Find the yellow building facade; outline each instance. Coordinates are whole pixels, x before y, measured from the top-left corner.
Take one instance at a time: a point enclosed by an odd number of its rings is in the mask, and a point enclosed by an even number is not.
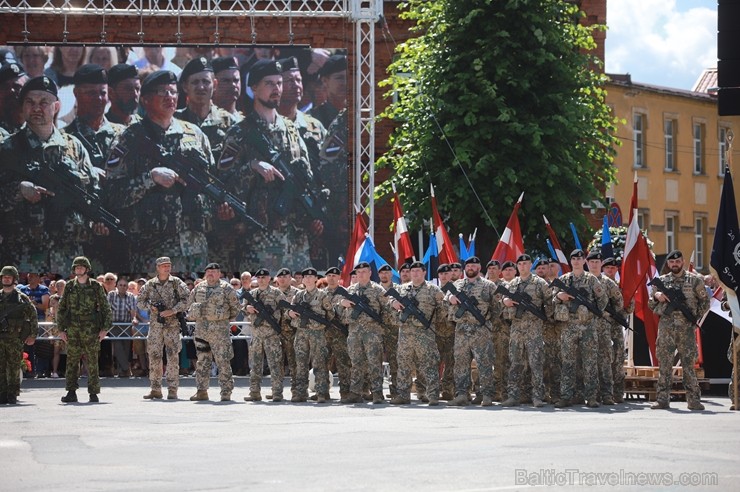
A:
[[[740,116],[718,117],[716,97],[706,93],[632,83],[629,76],[610,75],[611,80],[607,85],[607,101],[616,117],[625,122],[618,125],[618,136],[622,143],[617,149],[615,161],[618,182],[607,191],[608,198],[618,203],[621,208],[625,225],[628,220],[635,172],[638,179],[638,201],[640,225],[654,243],[655,255],[665,254],[676,248],[682,250],[686,259],[694,252],[696,270],[708,273],[712,245],[727,158],[726,136],[731,131],[740,138]],[[740,141],[736,139],[733,147],[732,170],[738,204],[738,145]]]

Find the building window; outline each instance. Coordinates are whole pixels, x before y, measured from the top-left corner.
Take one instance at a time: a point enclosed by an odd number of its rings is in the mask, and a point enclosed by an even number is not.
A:
[[[640,168],[645,167],[644,153],[645,147],[644,135],[645,121],[645,115],[636,112],[633,116],[633,130],[634,152],[634,168]]]
[[[704,174],[703,159],[703,136],[704,132],[703,129],[704,125],[696,122],[693,126],[693,159],[694,163],[693,170],[694,174]]]
[[[725,127],[720,127],[719,130],[719,176],[724,176],[727,163],[727,133],[728,129]]]
[[[664,133],[665,155],[665,171],[676,171],[675,154],[675,121],[671,119],[666,119],[664,122]]]
[[[704,268],[704,218],[698,216],[695,220],[695,264],[694,266],[697,271],[705,269]]]
[[[638,211],[637,214],[638,225],[641,230],[647,230],[649,224],[648,223],[648,216],[646,212]]]
[[[670,253],[672,251],[676,249],[675,233],[676,229],[676,216],[666,216],[665,222],[666,244],[666,253]]]

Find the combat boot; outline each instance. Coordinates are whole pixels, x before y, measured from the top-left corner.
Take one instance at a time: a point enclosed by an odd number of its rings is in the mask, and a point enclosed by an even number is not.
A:
[[[367,391],[362,394],[362,398],[366,401],[371,401],[373,398],[372,394],[368,391]]]
[[[89,394],[89,402],[92,403],[99,403],[99,398],[97,394],[91,394],[93,393]]]
[[[560,399],[554,404],[555,408],[566,408],[572,406],[571,400],[567,399]]]
[[[163,397],[161,390],[151,390],[149,393],[143,396],[144,399],[162,399]]]
[[[197,390],[197,391],[194,395],[190,397],[190,401],[206,401],[210,399],[206,390]]]
[[[615,405],[615,401],[612,396],[608,395],[602,398],[602,404],[605,405]]]
[[[653,409],[669,409],[670,407],[669,402],[665,401],[658,400],[653,403],[650,408]]]
[[[0,394],[0,404],[7,404],[9,400],[8,397],[10,395],[2,393],[4,394]]]
[[[299,395],[295,395],[290,399],[291,403],[299,403],[306,402],[307,400],[307,398]]]
[[[429,402],[428,405],[431,406],[439,406],[439,398],[432,396],[433,397],[429,398]]]
[[[486,395],[482,397],[482,399],[481,406],[486,407],[492,406],[493,404],[492,397],[487,395]]]
[[[424,403],[428,403],[429,401],[429,400],[426,395],[427,394],[421,393],[417,393],[417,399],[422,402]]]
[[[624,397],[620,394],[615,394],[613,397],[614,402],[616,403],[620,403],[620,404],[624,402]]]
[[[380,392],[373,392],[372,395],[372,403],[375,404],[382,404],[386,402],[382,391]]]
[[[316,401],[318,404],[322,404],[327,402],[329,400],[328,396],[323,394],[318,394],[320,395],[317,395]]]
[[[177,400],[178,398],[176,389],[169,389],[168,392],[167,399],[170,400]]]
[[[364,402],[363,397],[355,393],[351,392],[347,393],[346,397],[341,400],[340,403],[345,404],[353,404],[362,403]]]
[[[14,405],[18,403],[17,396],[14,394],[8,394],[7,397],[7,404],[9,404]]]
[[[595,399],[589,399],[587,403],[587,407],[590,408],[599,408],[600,406],[599,402]]]
[[[250,402],[257,401],[261,401],[262,399],[261,394],[258,392],[250,392],[249,396],[244,397],[244,401]]]
[[[63,396],[61,399],[62,402],[67,403],[78,402],[78,398],[76,394],[76,391],[72,390],[68,391],[67,395]]]
[[[272,401],[274,403],[278,403],[283,401],[283,396],[281,395],[274,395]]]
[[[406,405],[410,404],[410,398],[406,398],[400,395],[397,394],[390,400],[390,404],[395,405]]]
[[[231,392],[224,392],[226,393],[222,393],[221,396],[220,401],[224,402],[229,401],[231,401]]]
[[[467,395],[463,394],[457,396],[452,400],[447,403],[448,406],[460,406],[460,407],[469,405],[469,401],[467,397]]]
[[[699,411],[705,410],[705,407],[701,402],[697,401],[693,401],[688,403],[688,407],[686,407],[690,410],[694,410]]]
[[[313,401],[317,401],[318,399],[318,394],[316,393],[309,397],[309,400]]]
[[[476,394],[476,396],[472,399],[471,403],[475,405],[479,404],[481,403],[483,398],[481,394]]]
[[[441,399],[444,400],[449,401],[454,399],[454,394],[450,392],[446,391],[443,391],[441,395]]]
[[[532,403],[533,407],[537,408],[541,408],[545,406],[545,402],[537,398],[533,398],[533,402]]]
[[[502,408],[503,407],[511,407],[518,406],[519,402],[516,398],[510,397],[501,403]]]

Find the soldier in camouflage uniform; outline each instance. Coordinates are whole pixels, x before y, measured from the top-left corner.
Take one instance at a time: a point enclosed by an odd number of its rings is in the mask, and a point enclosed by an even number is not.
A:
[[[624,399],[625,385],[625,373],[624,369],[625,347],[625,343],[624,328],[619,323],[611,322],[610,327],[611,351],[613,386],[613,398],[616,403],[623,403]],[[607,258],[602,263],[602,270],[604,275],[619,285],[616,279],[616,275],[619,270],[617,263],[613,258]],[[625,307],[623,301],[623,297],[619,289],[619,295],[622,299],[621,304],[615,304],[614,307],[626,320],[633,311],[636,303],[633,297],[629,306]]]
[[[327,100],[320,105],[311,109],[309,114],[318,119],[327,129],[338,115],[340,111],[346,108],[347,84],[347,56],[343,54],[333,54],[318,71],[319,79],[326,90],[327,94]]]
[[[108,82],[110,102],[110,108],[106,116],[108,121],[126,126],[141,120],[141,117],[136,113],[139,103],[141,88],[141,82],[138,77],[138,70],[135,66],[123,63],[112,66],[108,72]]]
[[[306,402],[308,397],[308,379],[309,365],[313,369],[316,383],[317,403],[324,403],[330,400],[327,371],[328,353],[326,335],[326,326],[319,322],[302,316],[296,311],[288,310],[288,317],[292,319],[291,323],[296,330],[295,347],[297,366],[295,379],[296,383],[291,402]],[[330,294],[323,290],[315,288],[318,274],[314,268],[310,267],[302,270],[305,289],[297,292],[291,304],[303,305],[318,315],[329,321],[335,316]]]
[[[333,355],[335,360],[338,377],[338,383],[340,391],[340,398],[345,399],[349,395],[352,364],[348,353],[347,342],[347,334],[336,328],[331,328],[326,331],[327,344],[330,351],[330,356]],[[334,293],[339,284],[341,273],[337,267],[331,267],[326,272],[325,277],[327,280],[326,292],[331,296],[331,301],[335,311],[335,318],[341,320],[345,319],[344,313],[345,309],[338,304],[342,297]]]
[[[544,323],[543,336],[544,341],[543,366],[543,375],[545,387],[545,401],[552,403],[557,402],[560,398],[561,370],[561,340],[563,329],[565,323],[552,318]],[[549,285],[552,280],[557,277],[558,270],[552,266],[558,267],[557,261],[550,259],[546,259],[548,267],[544,278]]]
[[[234,57],[221,57],[212,59],[211,64],[213,68],[216,83],[214,88],[213,101],[217,106],[225,110],[238,122],[243,121],[244,115],[237,108],[237,102],[241,94],[241,78],[238,66]]]
[[[434,323],[436,335],[436,341],[442,367],[441,378],[441,388],[442,390],[441,399],[448,401],[454,399],[455,390],[454,381],[454,346],[455,324],[449,317],[449,314],[446,308],[437,309],[434,314],[435,319]],[[442,264],[438,266],[437,273],[440,287],[444,287],[447,283],[451,281],[451,270],[448,264]]]
[[[671,292],[661,292],[657,285],[652,286],[648,307],[660,317],[656,347],[659,364],[659,377],[657,385],[656,402],[652,404],[651,409],[665,409],[669,407],[674,352],[677,351],[683,368],[683,383],[689,410],[704,410],[704,406],[700,401],[700,391],[694,367],[698,354],[695,332],[696,320],[700,319],[709,308],[710,300],[701,276],[685,270],[682,252],[675,250],[667,255],[666,260],[670,272],[660,277],[667,289],[681,292],[685,299],[683,303],[689,314],[694,315],[694,320],[689,320],[679,308],[666,315],[670,302],[681,303],[680,299],[670,299]]]
[[[228,282],[221,280],[220,265],[211,263],[205,266],[205,281],[199,284],[190,292],[188,317],[196,322],[193,336],[197,353],[196,376],[197,391],[189,400],[194,401],[207,400],[212,361],[215,361],[217,367],[221,401],[230,401],[234,385],[232,374],[231,362],[233,351],[229,321],[235,319],[241,309],[234,289]]]
[[[250,395],[244,398],[245,401],[261,401],[261,382],[263,374],[264,356],[266,355],[272,383],[272,402],[279,402],[283,401],[283,355],[281,347],[280,336],[267,320],[267,315],[272,315],[279,325],[281,318],[281,312],[276,305],[285,297],[278,288],[270,286],[271,275],[268,269],[260,268],[254,275],[259,286],[249,292],[258,301],[264,304],[269,313],[260,313],[252,304],[246,304],[245,308],[252,327],[252,336],[249,353],[251,370],[250,375]]]
[[[66,384],[67,395],[62,398],[62,402],[69,403],[78,401],[77,395],[80,360],[86,355],[88,374],[88,390],[90,402],[99,402],[100,384],[98,361],[100,343],[112,326],[112,312],[103,287],[100,283],[89,277],[91,265],[87,257],[78,257],[73,260],[72,267],[75,278],[69,281],[59,304],[56,320],[60,338],[67,343]]]
[[[21,102],[18,96],[23,85],[30,79],[22,65],[15,61],[11,61],[0,66],[0,141],[11,134],[19,130],[24,123],[23,116],[20,105]]]
[[[287,360],[287,367],[291,377],[291,391],[295,392],[296,376],[296,362],[295,345],[296,327],[291,323],[291,319],[285,310],[280,310],[280,315],[276,317],[280,320],[281,328],[280,341],[284,358]],[[291,271],[287,268],[281,268],[276,274],[276,279],[277,287],[280,291],[284,300],[291,302],[294,296],[301,290],[292,285],[292,278]]]
[[[104,184],[105,195],[112,211],[119,216],[128,235],[132,271],[154,271],[156,258],[164,251],[169,251],[174,271],[202,271],[207,262],[208,248],[205,234],[211,227],[214,206],[206,197],[191,190],[177,172],[168,167],[170,159],[179,162],[186,167],[201,168],[210,171],[213,163],[208,139],[195,125],[174,118],[178,94],[175,75],[167,71],[155,71],[147,77],[142,86],[141,103],[147,113],[143,120],[129,126],[113,149],[107,163],[107,177]]]
[[[147,338],[147,352],[149,360],[149,367],[150,391],[143,399],[162,399],[163,351],[167,356],[166,377],[168,392],[167,399],[177,399],[177,393],[179,385],[178,368],[178,360],[182,345],[180,336],[181,332],[178,316],[184,316],[187,310],[190,292],[184,281],[177,277],[171,275],[171,261],[169,257],[161,257],[156,260],[157,276],[147,281],[141,289],[137,298],[137,307],[141,310],[149,310],[149,330]]]
[[[383,342],[385,357],[389,364],[390,379],[389,386],[389,397],[394,398],[398,393],[398,355],[399,333],[400,324],[398,318],[389,310],[385,310],[388,316],[384,317],[383,329]],[[392,283],[392,270],[389,264],[385,264],[378,269],[378,273],[381,287],[386,291],[391,288],[398,290],[399,285]]]
[[[15,264],[23,271],[61,272],[67,270],[69,258],[82,253],[82,244],[90,240],[93,233],[104,234],[110,232],[101,224],[90,225],[90,218],[82,215],[73,204],[74,194],[80,192],[63,189],[46,189],[38,184],[51,169],[56,176],[81,188],[95,198],[98,193],[98,177],[92,167],[88,153],[77,138],[59,131],[54,125],[54,118],[60,107],[56,85],[46,76],[32,79],[24,85],[20,95],[26,126],[12,136],[5,139],[0,146],[0,160],[3,164],[0,170],[0,228],[4,233],[0,255],[4,262]]]
[[[525,356],[529,364],[531,374],[532,396],[533,407],[544,407],[543,356],[543,320],[521,306],[513,299],[505,296],[502,300],[504,307],[503,317],[512,320],[509,356],[511,364],[508,376],[508,397],[501,406],[517,406],[521,400],[519,392],[522,382]],[[506,287],[511,293],[526,294],[530,299],[533,306],[547,316],[551,310],[551,293],[545,280],[531,273],[532,261],[530,255],[524,254],[518,257],[516,262],[519,276],[513,279]]]
[[[597,362],[598,346],[596,327],[598,321],[593,313],[584,306],[577,304],[573,297],[558,289],[553,289],[554,294],[553,301],[555,305],[555,320],[568,321],[562,335],[562,349],[561,398],[554,406],[561,408],[571,406],[575,391],[576,367],[576,357],[580,357],[584,375],[584,392],[587,399],[587,405],[592,408],[599,407],[598,398],[599,391]],[[576,249],[570,255],[572,271],[560,277],[565,285],[579,289],[602,312],[608,302],[606,291],[596,276],[584,270],[587,255],[580,249]]]
[[[38,323],[36,311],[29,297],[19,291],[15,286],[18,279],[18,270],[12,266],[4,266],[0,272],[2,279],[2,291],[0,295],[0,404],[16,404],[20,388],[19,373],[19,366],[22,359],[23,349],[23,344],[34,345],[38,330]]]
[[[362,403],[363,399],[361,395],[366,368],[374,405],[386,402],[383,393],[383,348],[382,343],[383,325],[354,305],[354,303],[342,297],[338,305],[345,308],[345,320],[349,324],[348,350],[352,364],[350,393],[346,398],[341,400],[342,403]],[[387,302],[384,296],[384,289],[378,284],[370,280],[371,271],[370,266],[367,262],[360,262],[355,267],[357,282],[347,289],[350,294],[354,294],[365,300],[367,306],[381,318]],[[354,312],[357,316],[352,318]]]
[[[465,278],[453,282],[456,288],[476,302],[477,309],[487,321],[482,326],[469,311],[460,312],[460,300],[449,292],[444,299],[450,304],[449,308],[450,314],[456,323],[455,336],[455,364],[454,371],[455,375],[456,397],[447,405],[456,406],[465,406],[469,404],[468,393],[471,383],[471,363],[474,358],[479,372],[482,406],[491,406],[495,388],[493,374],[494,353],[492,339],[491,318],[496,311],[498,300],[494,293],[495,288],[493,283],[479,276],[481,267],[479,258],[472,256],[465,260]]]
[[[496,391],[493,397],[494,401],[503,401],[507,399],[507,386],[508,374],[510,369],[509,348],[511,325],[511,319],[504,319],[501,315],[501,311],[497,310],[492,317],[494,357],[494,368],[493,372]],[[486,266],[486,279],[492,282],[495,290],[499,284],[506,285],[500,276],[501,269],[500,264],[497,260],[490,260]],[[496,296],[499,301],[501,296]]]
[[[443,293],[438,287],[424,280],[426,269],[422,262],[417,261],[411,264],[411,282],[401,285],[397,289],[400,295],[409,299],[416,305],[427,322],[423,322],[408,312],[404,312],[404,306],[397,300],[390,298],[390,305],[397,313],[400,329],[398,337],[398,394],[391,399],[391,404],[409,404],[412,371],[416,368],[425,375],[426,386],[426,400],[431,407],[439,404],[439,354],[432,325],[436,310],[446,310]],[[400,317],[408,315],[403,322]]]

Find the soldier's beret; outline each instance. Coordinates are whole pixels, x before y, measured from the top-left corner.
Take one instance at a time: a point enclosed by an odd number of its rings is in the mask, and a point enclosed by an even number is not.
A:
[[[170,264],[172,263],[170,258],[165,256],[155,259],[157,260],[155,262],[157,267],[158,266],[165,264]]]
[[[581,249],[576,249],[571,252],[570,257],[571,258],[577,257],[578,258],[584,258],[585,256],[584,251]]]
[[[602,263],[602,266],[616,266],[616,262],[614,258],[613,257],[609,257],[609,258],[604,259]]]
[[[211,64],[214,74],[224,70],[238,70],[238,66],[234,57],[219,57],[211,60]]]
[[[141,91],[142,95],[156,91],[160,85],[164,85],[177,84],[177,77],[173,72],[166,70],[158,70],[148,75],[144,80],[142,84]]]
[[[297,58],[293,57],[289,57],[287,58],[283,58],[278,61],[282,69],[282,72],[286,72],[294,70],[299,70],[299,66]]]
[[[386,263],[387,264],[382,265],[378,270],[378,272],[387,271],[392,271],[392,269],[390,265]]]
[[[84,64],[78,68],[74,74],[73,81],[75,85],[84,84],[108,84],[108,79],[107,74],[104,68],[97,64]]]
[[[438,265],[437,271],[438,275],[440,273],[446,273],[451,271],[450,265],[445,263]]]
[[[250,86],[256,86],[264,77],[276,75],[281,75],[282,71],[282,68],[279,62],[274,60],[265,60],[263,59],[258,61],[250,68],[248,82]]]
[[[350,273],[350,276],[355,275],[356,275],[357,271],[356,273],[356,268],[354,269],[352,269]]]
[[[327,269],[325,273],[327,275],[333,274],[334,275],[340,275],[341,273],[338,267],[332,267],[328,269]]]
[[[401,271],[408,270],[411,268],[411,264],[408,262],[404,262],[399,268],[399,272]]]
[[[310,275],[313,276],[318,276],[318,273],[316,269],[312,267],[309,267],[302,270],[301,273],[304,276]]]
[[[138,77],[138,70],[135,66],[124,63],[120,63],[111,67],[107,72],[108,78],[108,84],[113,86],[124,80]]]
[[[587,258],[587,260],[600,260],[602,259],[602,255],[600,251],[598,250],[592,250],[588,253]]]
[[[678,250],[673,250],[666,256],[666,260],[678,259],[683,257],[682,251]]]
[[[363,261],[356,264],[354,269],[357,270],[363,268],[370,268],[370,264],[367,262]]]
[[[502,270],[509,268],[516,268],[516,267],[514,263],[515,262],[507,261],[502,264]]]
[[[330,57],[321,68],[318,72],[318,75],[321,77],[329,76],[329,75],[347,70],[347,56],[339,54],[335,54]]]
[[[180,75],[180,82],[185,82],[189,76],[193,75],[193,74],[205,71],[210,72],[214,72],[212,65],[206,57],[197,57],[190,60],[185,66],[182,71]]]
[[[471,264],[479,264],[481,263],[480,259],[476,256],[472,256],[468,258],[464,261],[465,266],[466,265]]]
[[[291,276],[291,271],[287,268],[283,267],[278,270],[276,274],[277,277],[285,276],[286,275]]]
[[[28,93],[35,90],[39,91],[43,91],[53,95],[53,96],[57,97],[57,87],[53,80],[46,76],[40,76],[31,79],[24,85],[19,94],[19,99],[23,100]]]
[[[425,269],[425,265],[423,262],[419,261],[415,261],[411,263],[410,268],[411,269],[417,268],[421,269]]]
[[[493,266],[500,267],[500,262],[496,260],[491,260],[486,264],[486,268],[492,267]]]
[[[4,65],[0,69],[0,83],[4,83],[8,81],[22,76],[26,74],[24,67],[19,63],[15,61]]]
[[[264,268],[261,268],[256,271],[254,276],[257,277],[269,277],[270,275],[270,273],[268,269]]]
[[[519,255],[516,261],[516,263],[523,261],[532,261],[532,259],[530,255],[526,254],[521,254],[523,255]]]
[[[549,265],[550,263],[550,259],[546,257],[544,257],[539,259],[538,265]]]
[[[214,262],[206,265],[205,270],[220,270],[221,268],[220,264]]]
[[[462,269],[462,265],[458,262],[454,262],[450,264],[450,268],[453,269]]]

